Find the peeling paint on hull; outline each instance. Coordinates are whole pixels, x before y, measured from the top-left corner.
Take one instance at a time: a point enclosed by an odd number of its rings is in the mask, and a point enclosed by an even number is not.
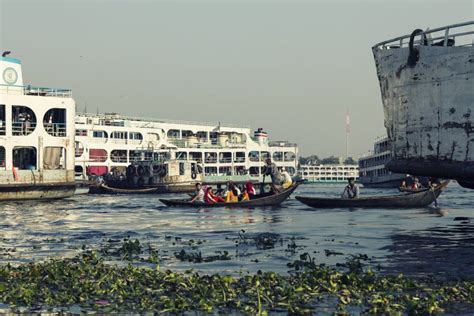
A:
[[[385,126],[393,147],[394,160],[386,166],[392,172],[413,174],[470,180],[474,180],[474,52],[473,46],[416,46],[420,57],[414,66],[408,66],[407,62],[410,50],[408,47],[387,49],[373,48],[374,55],[384,108]]]
[[[75,190],[75,183],[49,183],[47,184],[39,184],[35,185],[29,184],[16,184],[0,185],[0,201],[25,200],[38,200],[57,199],[69,197],[73,195]]]

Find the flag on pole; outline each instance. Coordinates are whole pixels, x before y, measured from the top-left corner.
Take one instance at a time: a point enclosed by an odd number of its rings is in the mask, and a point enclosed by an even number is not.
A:
[[[350,133],[350,124],[349,111],[347,108],[346,115],[346,133]]]

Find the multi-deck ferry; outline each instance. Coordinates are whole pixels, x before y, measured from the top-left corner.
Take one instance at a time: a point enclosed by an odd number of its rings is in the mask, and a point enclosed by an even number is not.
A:
[[[0,200],[41,199],[68,197],[74,193],[75,186],[74,171],[74,132],[75,104],[70,90],[27,86],[23,84],[22,66],[20,60],[8,57],[6,51],[0,59]]]
[[[359,169],[360,175],[359,182],[363,184],[365,187],[386,188],[398,188],[405,177],[405,174],[393,173],[385,168],[385,165],[391,161],[393,155],[391,149],[391,144],[390,139],[386,136],[376,138],[374,145],[373,151],[370,151],[359,159]]]
[[[75,156],[76,162],[75,166],[76,176],[83,177],[94,175],[104,175],[113,169],[123,173],[129,164],[143,159],[143,153],[147,151],[155,156],[158,152],[158,159],[165,160],[173,159],[196,161],[202,168],[205,183],[217,183],[231,180],[237,182],[251,180],[257,182],[263,181],[263,169],[265,157],[271,157],[278,167],[285,168],[291,176],[296,174],[296,169],[298,148],[296,144],[283,141],[269,141],[267,133],[260,128],[252,134],[249,127],[207,123],[164,120],[157,120],[124,116],[116,114],[105,114],[99,115],[93,114],[77,113],[75,123],[76,147]]]
[[[372,49],[377,69],[385,115],[385,124],[388,135],[392,142],[394,157],[386,167],[395,172],[455,179],[462,185],[474,189],[474,126],[473,122],[474,106],[474,21],[423,31],[417,28],[412,33],[376,44]]]
[[[347,182],[348,178],[354,178],[357,182],[359,175],[359,167],[356,165],[346,165],[342,164],[328,165],[311,165],[301,165],[299,168],[298,173],[301,177],[303,179],[310,183],[336,183]]]

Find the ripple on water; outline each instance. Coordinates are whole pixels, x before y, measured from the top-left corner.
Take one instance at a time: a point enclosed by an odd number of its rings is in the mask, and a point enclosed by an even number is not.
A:
[[[474,194],[456,185],[451,185],[438,199],[439,207],[407,210],[363,209],[346,210],[342,209],[318,210],[310,208],[291,198],[278,208],[234,209],[221,208],[205,209],[167,208],[159,202],[159,198],[177,196],[169,195],[135,195],[131,196],[101,195],[78,196],[60,201],[8,203],[1,204],[0,225],[0,262],[22,262],[58,256],[72,256],[86,248],[101,247],[109,241],[122,241],[128,238],[140,240],[141,244],[154,246],[165,259],[160,264],[167,268],[184,269],[192,268],[210,272],[263,269],[284,272],[288,270],[286,263],[298,258],[300,253],[307,252],[320,263],[335,264],[351,254],[364,253],[378,263],[397,271],[421,275],[426,271],[443,271],[444,275],[471,276],[474,256],[471,219],[474,202]],[[212,255],[220,251],[228,251],[231,260],[195,264],[177,260],[173,253],[183,250],[199,251],[204,255]],[[261,233],[277,234],[284,240],[267,249],[260,249],[253,243],[239,243],[242,233],[249,238]],[[295,195],[331,196],[336,197],[340,194],[340,186],[303,185]],[[368,195],[393,193],[397,191],[368,189],[361,192]],[[453,221],[454,217],[466,217],[462,220]],[[17,251],[5,251],[12,247]]]

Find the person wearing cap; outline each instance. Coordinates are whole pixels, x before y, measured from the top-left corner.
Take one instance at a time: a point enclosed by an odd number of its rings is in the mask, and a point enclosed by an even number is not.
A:
[[[269,176],[271,177],[273,189],[277,192],[281,192],[281,185],[283,181],[282,176],[277,167],[276,164],[271,161],[271,158],[267,157],[265,161],[266,163],[264,171],[264,175]]]
[[[355,180],[353,177],[349,177],[351,178],[348,178],[348,184],[345,188],[341,196],[343,198],[350,198],[348,199],[358,198],[360,194],[360,190],[358,185],[355,184]]]

